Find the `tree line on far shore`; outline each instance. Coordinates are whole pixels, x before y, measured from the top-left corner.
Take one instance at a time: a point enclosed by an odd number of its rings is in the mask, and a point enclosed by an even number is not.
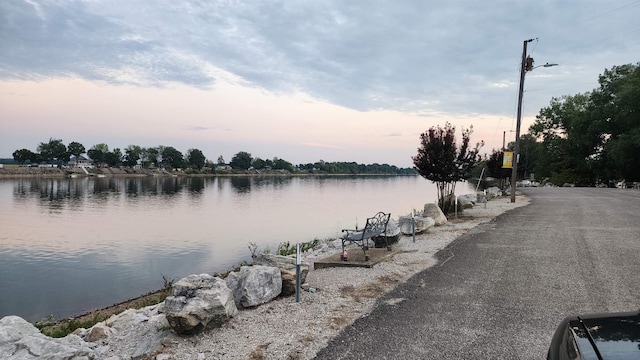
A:
[[[400,168],[396,166],[385,164],[359,164],[355,162],[326,162],[322,160],[312,163],[295,165],[281,158],[265,159],[254,157],[248,152],[240,151],[227,163],[221,154],[215,162],[207,159],[201,150],[195,148],[189,149],[184,155],[172,146],[143,147],[136,145],[129,145],[123,150],[119,148],[110,149],[106,143],[95,144],[88,151],[83,144],[73,141],[65,145],[62,139],[51,138],[47,141],[39,143],[35,152],[25,148],[14,151],[12,160],[21,165],[38,164],[42,163],[60,165],[68,164],[72,160],[77,161],[84,153],[97,167],[130,167],[182,169],[188,173],[245,172],[251,170],[262,171],[269,170],[293,173],[297,172],[335,174],[379,174],[416,175],[416,171],[411,168]]]

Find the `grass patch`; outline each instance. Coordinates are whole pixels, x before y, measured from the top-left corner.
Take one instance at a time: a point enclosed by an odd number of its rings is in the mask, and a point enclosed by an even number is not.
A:
[[[49,318],[34,325],[44,334],[50,337],[56,338],[60,338],[65,336],[80,328],[89,328],[98,323],[107,319],[113,315],[118,314],[128,309],[138,309],[157,304],[162,302],[170,293],[170,288],[164,288],[164,289],[146,294],[141,296],[118,304],[113,305],[104,309],[93,311],[77,317],[60,320]]]

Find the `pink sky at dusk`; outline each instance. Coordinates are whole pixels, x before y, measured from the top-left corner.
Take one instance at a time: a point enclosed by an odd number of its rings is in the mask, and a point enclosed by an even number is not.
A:
[[[26,148],[34,152],[39,144],[52,138],[80,142],[88,149],[103,142],[113,149],[136,145],[144,147],[171,146],[184,153],[197,147],[213,162],[221,155],[228,161],[241,150],[263,159],[278,157],[295,164],[323,161],[350,161],[411,167],[421,133],[432,127],[450,122],[459,130],[473,126],[472,142],[485,141],[482,154],[501,147],[504,133],[508,142],[514,140],[516,105],[523,40],[533,39],[526,54],[535,59],[535,66],[556,62],[559,66],[534,70],[526,75],[522,130],[524,135],[536,114],[555,97],[588,92],[598,87],[598,75],[614,66],[637,62],[640,49],[637,20],[640,1],[493,2],[461,1],[454,2],[426,1],[383,2],[326,0],[318,1],[253,1],[233,2],[213,0],[204,2],[158,0],[151,3],[125,0],[48,2],[9,0],[0,2],[0,158],[10,158],[15,150]]]

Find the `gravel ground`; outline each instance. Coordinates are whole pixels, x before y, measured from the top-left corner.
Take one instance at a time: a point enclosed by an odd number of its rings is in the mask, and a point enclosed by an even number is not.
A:
[[[417,235],[415,244],[410,236],[403,236],[394,246],[394,250],[401,250],[397,255],[370,268],[328,268],[313,270],[313,260],[328,256],[327,252],[307,254],[304,261],[311,266],[306,283],[316,292],[304,291],[300,297],[300,302],[296,302],[294,297],[279,299],[252,309],[241,310],[235,318],[220,328],[207,331],[198,335],[186,337],[171,335],[165,339],[163,347],[151,357],[160,360],[201,359],[312,359],[320,349],[326,346],[329,340],[339,335],[340,330],[371,311],[377,299],[413,275],[435,264],[434,254],[472,228],[514,208],[530,203],[524,196],[518,196],[516,204],[511,204],[509,198],[498,198],[470,209],[465,210],[464,216],[451,220],[447,224],[432,228],[426,233]]]

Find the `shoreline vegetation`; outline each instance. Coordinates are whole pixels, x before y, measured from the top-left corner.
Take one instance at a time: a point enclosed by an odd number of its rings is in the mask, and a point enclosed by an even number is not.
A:
[[[316,171],[298,171],[292,172],[280,170],[217,170],[205,173],[179,169],[165,169],[161,168],[147,169],[117,168],[78,168],[68,167],[63,168],[51,167],[33,167],[14,165],[4,165],[0,170],[0,178],[89,178],[94,177],[98,178],[109,177],[193,177],[244,176],[418,176],[415,172],[411,173],[402,168],[403,171],[396,173],[385,172],[375,173],[336,173]]]

